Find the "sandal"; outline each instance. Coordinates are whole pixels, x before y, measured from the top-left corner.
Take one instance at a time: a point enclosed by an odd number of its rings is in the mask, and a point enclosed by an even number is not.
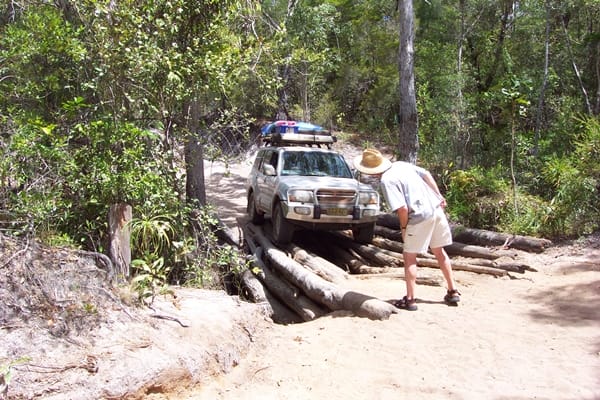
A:
[[[458,290],[454,289],[452,290],[448,290],[447,293],[444,298],[445,302],[449,303],[454,304],[458,303],[460,300],[460,293]]]
[[[410,311],[416,311],[418,308],[416,304],[416,300],[414,299],[408,299],[406,295],[403,298],[394,302],[393,305],[398,308],[403,309]]]

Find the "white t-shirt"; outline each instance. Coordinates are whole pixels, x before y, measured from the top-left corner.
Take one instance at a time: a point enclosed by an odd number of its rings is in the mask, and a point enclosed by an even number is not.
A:
[[[414,225],[427,219],[433,216],[436,208],[440,206],[442,199],[426,182],[423,178],[428,172],[424,169],[407,162],[397,161],[382,175],[380,185],[383,193],[388,204],[392,211],[396,212],[399,208],[407,206],[409,214],[408,224]]]

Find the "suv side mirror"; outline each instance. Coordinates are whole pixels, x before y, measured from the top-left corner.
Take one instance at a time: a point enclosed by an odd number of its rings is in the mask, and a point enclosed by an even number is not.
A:
[[[264,174],[268,176],[276,176],[276,171],[273,165],[267,164],[265,164],[264,167]]]

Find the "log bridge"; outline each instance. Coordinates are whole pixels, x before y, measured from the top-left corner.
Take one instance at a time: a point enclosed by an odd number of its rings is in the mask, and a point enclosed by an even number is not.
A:
[[[387,301],[344,288],[348,278],[378,276],[404,279],[401,235],[396,217],[388,213],[378,219],[372,244],[360,244],[353,241],[350,232],[317,232],[299,237],[297,241],[284,247],[278,247],[270,239],[269,224],[259,225],[252,224],[247,218],[239,218],[237,222],[243,233],[243,244],[248,254],[249,268],[240,275],[242,296],[250,301],[263,304],[275,322],[285,324],[311,321],[333,311],[345,311],[351,314],[376,320],[384,320],[399,311]],[[540,253],[552,244],[549,240],[504,234],[453,226],[452,231],[455,242],[446,248],[455,271],[467,271],[472,273],[513,278],[528,271],[535,272],[534,268],[518,261],[518,250]],[[434,256],[428,253],[419,255],[417,262],[420,269],[416,284],[442,286],[443,281]]]

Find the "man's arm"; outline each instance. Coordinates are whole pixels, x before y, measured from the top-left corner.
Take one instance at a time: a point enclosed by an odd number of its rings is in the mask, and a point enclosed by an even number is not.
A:
[[[402,233],[404,236],[404,232],[408,223],[408,208],[404,206],[396,210],[396,212],[398,216]]]
[[[433,177],[429,171],[425,171],[423,175],[421,175],[422,178],[426,183],[438,196],[441,202],[440,205],[445,208],[447,204],[445,199],[441,194],[437,185]]]

